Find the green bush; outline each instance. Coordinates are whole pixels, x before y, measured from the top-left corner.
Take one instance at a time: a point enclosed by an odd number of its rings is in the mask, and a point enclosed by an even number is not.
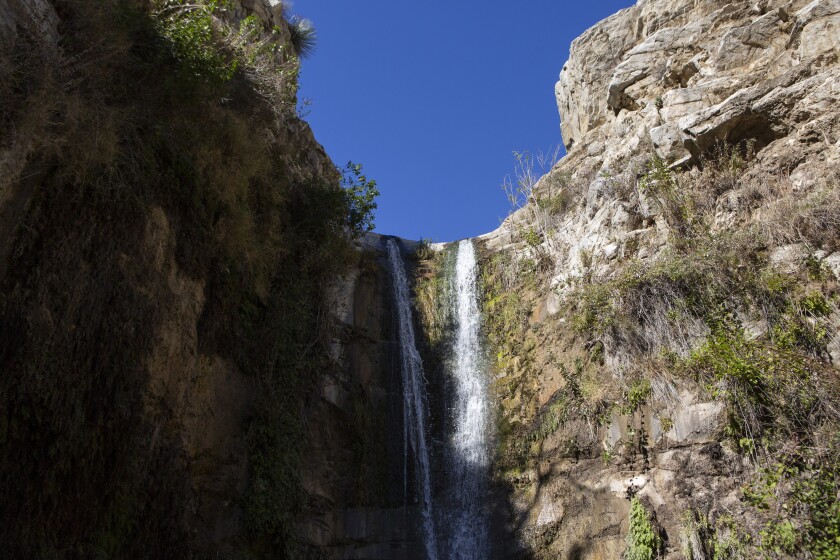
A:
[[[237,68],[239,62],[227,55],[220,46],[221,40],[214,27],[213,15],[223,8],[220,0],[208,0],[203,3],[184,0],[155,0],[152,5],[155,26],[160,35],[166,42],[172,55],[186,72],[194,77],[220,83],[230,80]]]
[[[658,557],[663,545],[663,542],[658,532],[653,525],[650,514],[638,498],[631,498],[629,528],[627,536],[627,548],[624,555],[624,560],[653,560]]]
[[[774,521],[767,524],[764,529],[760,531],[761,543],[761,548],[768,551],[772,551],[778,554],[790,555],[795,552],[798,539],[797,536],[797,530],[789,520],[780,522]]]
[[[523,239],[529,247],[537,247],[541,244],[542,240],[540,234],[533,228],[529,228],[522,232]]]
[[[374,212],[377,207],[376,198],[379,194],[375,181],[367,178],[363,171],[363,166],[349,161],[342,172],[342,181],[347,209],[347,226],[350,233],[355,238],[366,232],[372,231],[375,226],[374,221]]]
[[[635,380],[626,391],[626,405],[624,412],[629,414],[634,412],[647,401],[651,394],[652,390],[650,382],[648,379]]]

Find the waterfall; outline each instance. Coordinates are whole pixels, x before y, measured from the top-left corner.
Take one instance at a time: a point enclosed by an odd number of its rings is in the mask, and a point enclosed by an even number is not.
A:
[[[490,457],[490,424],[488,388],[485,363],[480,340],[480,317],[477,286],[477,267],[474,245],[469,239],[459,242],[452,284],[453,310],[456,328],[451,368],[455,389],[453,412],[453,433],[449,455],[449,515],[448,560],[481,560],[489,557],[489,523],[486,507],[487,482]]]
[[[434,522],[429,451],[427,445],[427,397],[422,362],[416,346],[410,301],[408,283],[399,249],[395,241],[389,238],[387,246],[397,313],[401,362],[405,440],[405,464],[408,465],[410,447],[414,463],[417,492],[419,498],[422,521],[423,538],[428,560],[437,560],[438,556],[437,542]],[[406,467],[404,484],[407,492],[408,484]]]
[[[448,370],[453,387],[449,444],[444,453],[447,478],[442,500],[443,505],[436,524],[433,504],[430,456],[427,441],[428,401],[422,363],[416,344],[410,301],[409,286],[398,245],[394,240],[387,240],[387,247],[396,306],[402,374],[405,454],[404,481],[406,496],[409,490],[409,461],[413,465],[414,483],[420,507],[423,539],[428,559],[438,560],[437,528],[442,532],[441,554],[448,560],[483,560],[490,557],[489,526],[487,503],[491,437],[491,425],[486,364],[480,338],[481,319],[478,301],[477,266],[474,244],[468,239],[458,244],[454,268],[448,273],[451,298],[447,301],[453,322],[452,352]]]

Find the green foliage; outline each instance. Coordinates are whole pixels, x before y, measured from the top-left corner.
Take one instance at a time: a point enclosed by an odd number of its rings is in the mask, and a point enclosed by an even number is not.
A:
[[[757,291],[772,303],[779,304],[783,304],[786,300],[788,294],[795,288],[796,282],[794,277],[788,274],[782,274],[770,268],[766,268],[760,272],[757,281]]]
[[[840,501],[837,497],[840,493],[840,468],[835,454],[833,462],[826,467],[804,472],[793,484],[792,495],[794,501],[799,503],[809,517],[809,522],[805,528],[806,533],[805,538],[806,546],[816,560],[827,560],[840,558]]]
[[[494,356],[491,365],[498,374],[496,389],[501,400],[513,398],[517,394],[524,400],[529,398],[529,386],[524,382],[530,372],[536,348],[536,341],[529,336],[528,321],[530,307],[527,297],[526,281],[528,275],[511,273],[516,269],[510,253],[494,253],[480,264],[481,284],[483,289],[482,312],[487,340]],[[509,414],[502,405],[499,409],[496,467],[502,471],[516,472],[525,467],[529,455],[528,443],[533,440],[529,437],[530,429],[521,419]],[[555,421],[548,419],[546,428]],[[553,412],[560,413],[560,409],[556,407]]]
[[[357,238],[364,233],[371,231],[374,227],[374,212],[377,207],[376,198],[379,194],[375,180],[369,180],[363,172],[363,166],[349,161],[342,173],[342,185],[347,206],[347,226],[352,236]]]
[[[450,310],[447,305],[449,298],[450,283],[446,279],[454,264],[454,255],[450,247],[441,251],[434,251],[427,242],[422,241],[415,254],[418,261],[418,271],[414,294],[415,307],[418,311],[421,322],[423,326],[422,332],[431,351],[430,355],[435,357],[443,355],[446,351],[442,347],[452,327],[452,319]]]
[[[629,528],[627,536],[627,548],[624,555],[624,560],[652,560],[658,557],[663,545],[662,539],[653,525],[650,514],[638,498],[631,498]]]
[[[749,535],[744,533],[734,519],[730,515],[725,515],[720,517],[715,525],[715,530],[714,539],[712,543],[713,556],[713,560],[746,560],[751,557],[747,555],[747,547],[751,541]]]
[[[797,543],[797,530],[789,520],[779,522],[771,522],[766,525],[764,529],[760,531],[761,543],[761,548],[765,550],[771,550],[777,554],[790,555],[795,552]]]
[[[808,294],[801,299],[799,303],[799,307],[804,313],[813,317],[823,317],[829,315],[832,310],[828,301],[822,293],[818,291],[815,291]]]
[[[597,335],[613,325],[616,319],[614,313],[611,285],[606,283],[586,286],[580,294],[578,301],[578,310],[573,317],[573,328],[580,333]]]
[[[581,286],[576,297],[578,308],[573,320],[573,326],[580,333],[596,337],[601,336],[624,320],[627,315],[635,315],[635,309],[629,307],[626,302],[638,301],[645,297],[655,300],[667,297],[680,298],[678,304],[687,312],[697,315],[703,315],[708,308],[713,306],[716,297],[713,284],[701,280],[706,263],[699,263],[689,256],[677,253],[666,253],[653,263],[632,262],[616,276],[606,281]]]
[[[533,228],[529,228],[522,233],[524,241],[531,247],[538,247],[541,243],[541,237],[539,233]]]
[[[152,0],[150,7],[152,26],[157,37],[155,43],[163,47],[163,59],[175,61],[179,77],[174,83],[184,89],[186,85],[194,89],[200,85],[220,87],[231,82],[234,77],[249,82],[254,91],[270,104],[275,113],[285,118],[294,117],[297,107],[297,95],[300,66],[300,52],[291,52],[289,45],[281,43],[281,28],[267,29],[266,24],[254,13],[237,22],[233,16],[232,5],[226,0]],[[315,33],[302,19],[290,25],[293,37],[310,37]],[[314,39],[303,39],[303,50],[309,54]],[[198,95],[207,92],[191,92]]]
[[[778,464],[772,469],[760,469],[756,480],[752,483],[743,488],[744,499],[753,506],[759,509],[766,510],[770,508],[771,503],[775,498],[779,484],[787,474],[787,467],[783,464]]]
[[[767,381],[768,368],[774,367],[772,358],[762,345],[747,340],[741,327],[730,320],[717,324],[707,341],[699,348],[693,352],[686,363],[687,367],[716,381],[732,381],[740,385],[752,389],[757,395]]]
[[[802,547],[808,551],[813,559],[826,560],[840,557],[840,502],[837,498],[840,487],[840,463],[835,455],[822,458],[820,467],[815,467],[813,461],[804,461],[796,457],[789,457],[770,468],[760,469],[757,478],[743,489],[745,501],[758,509],[772,514],[772,518],[759,533],[761,551],[789,556]]]
[[[705,380],[714,394],[726,399],[730,416],[726,434],[749,443],[741,447],[743,451],[752,452],[760,436],[780,438],[791,433],[802,433],[816,422],[821,413],[817,388],[808,381],[823,367],[797,347],[790,347],[759,339],[749,340],[745,337],[743,329],[730,318],[713,325],[711,334],[703,345],[691,353],[682,366],[701,380]],[[768,443],[762,438],[762,445]]]
[[[164,38],[172,55],[181,65],[186,72],[194,77],[220,83],[230,80],[236,70],[238,62],[226,55],[220,47],[220,40],[215,31],[213,17],[215,12],[222,9],[222,3],[217,0],[207,1],[203,3],[184,0],[155,0],[152,5],[155,25],[161,37]]]
[[[625,400],[627,404],[624,409],[624,414],[631,414],[647,401],[651,394],[652,390],[650,382],[648,379],[641,379],[633,382],[627,390]]]
[[[263,30],[263,26],[262,22],[255,14],[251,14],[243,19],[240,23],[240,36],[247,40],[254,41],[258,40],[259,36]]]
[[[486,266],[482,268],[482,283],[485,287],[483,305],[485,316],[488,337],[492,347],[497,348],[499,357],[498,362],[500,368],[504,366],[506,358],[516,355],[515,349],[527,323],[529,309],[520,290],[510,290],[506,289],[500,276],[507,267],[511,266],[509,257],[499,254],[491,256],[491,262]]]

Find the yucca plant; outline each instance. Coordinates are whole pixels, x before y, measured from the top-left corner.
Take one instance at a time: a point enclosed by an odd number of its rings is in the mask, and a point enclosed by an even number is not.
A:
[[[291,41],[297,55],[301,58],[307,58],[314,53],[317,41],[317,33],[315,28],[310,20],[297,16],[293,16],[289,21],[289,27],[291,35]]]

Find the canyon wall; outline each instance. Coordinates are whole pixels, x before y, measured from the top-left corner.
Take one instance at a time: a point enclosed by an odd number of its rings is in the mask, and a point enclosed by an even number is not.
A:
[[[837,518],[837,363],[840,359],[838,173],[840,158],[840,3],[832,1],[643,0],[592,27],[574,42],[555,89],[567,154],[535,183],[536,159],[526,158],[517,176],[526,179],[522,206],[496,231],[482,237],[486,328],[494,359],[500,434],[495,476],[511,493],[514,511],[509,524],[534,557],[543,558],[729,558],[828,558],[836,554]],[[818,488],[819,499],[807,498],[805,488]]]
[[[387,421],[394,398],[388,278],[372,242],[354,241],[339,172],[295,110],[299,61],[281,2],[241,1],[215,9],[177,3],[156,13],[161,3],[11,0],[0,4],[0,450],[0,546],[9,558],[166,558],[367,557],[396,546],[392,556],[405,557],[408,509],[403,508],[401,425]]]
[[[0,456],[0,546],[12,558],[411,558],[423,555],[408,470],[391,289],[381,237],[350,232],[339,172],[295,110],[298,61],[281,1],[237,1],[221,12],[153,18],[145,1],[10,0],[0,5]],[[491,536],[496,557],[534,558],[837,558],[838,504],[840,225],[839,2],[645,0],[594,26],[575,42],[555,90],[568,154],[534,182],[534,159],[522,160],[522,206],[499,229],[477,239],[483,324],[495,406]],[[453,326],[443,310],[446,252],[401,240],[414,283],[418,337],[429,384],[433,441],[443,442],[451,382],[441,377]],[[212,28],[221,50],[178,33]]]

